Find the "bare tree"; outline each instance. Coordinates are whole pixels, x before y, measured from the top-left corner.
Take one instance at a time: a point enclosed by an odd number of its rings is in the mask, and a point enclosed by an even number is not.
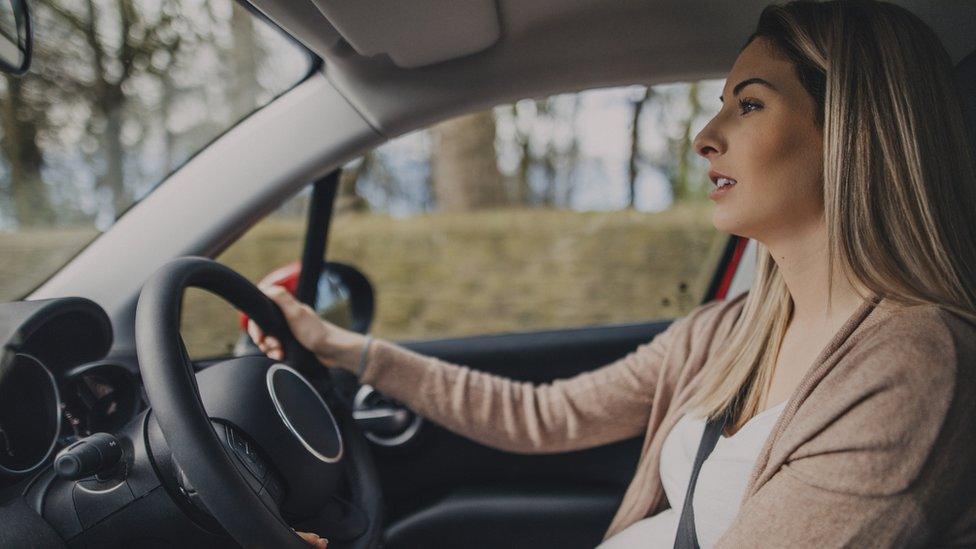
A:
[[[628,197],[627,206],[632,209],[636,207],[636,185],[639,172],[639,164],[642,158],[641,151],[640,118],[645,105],[653,97],[653,90],[649,87],[645,87],[644,91],[641,97],[632,102],[632,110],[630,128],[630,147],[628,163]]]
[[[439,124],[432,128],[435,144],[432,156],[432,171],[434,192],[438,209],[442,211],[466,211],[500,206],[506,203],[502,175],[498,169],[495,148],[495,124],[493,111],[489,110],[459,117]]]
[[[49,203],[47,190],[42,179],[43,156],[38,143],[38,131],[46,122],[43,111],[36,109],[25,97],[28,81],[7,76],[5,93],[0,98],[0,107],[3,135],[0,139],[0,147],[8,166],[9,193],[12,199],[13,213],[20,226],[49,224],[53,219],[53,213]]]
[[[561,163],[563,167],[563,180],[562,191],[559,198],[559,205],[563,207],[569,207],[577,187],[577,169],[580,158],[580,151],[579,134],[577,126],[581,102],[580,94],[573,94],[571,108],[566,117],[569,123],[571,134],[566,150],[560,153]]]
[[[671,181],[674,199],[676,201],[686,200],[694,196],[698,186],[696,182],[701,178],[696,176],[692,163],[694,159],[694,152],[692,148],[692,125],[703,111],[698,94],[698,83],[693,83],[688,86],[687,101],[689,107],[688,116],[681,121],[681,131],[677,138],[670,140],[670,149],[675,160],[671,174]]]
[[[370,171],[375,162],[376,151],[371,150],[362,156],[362,160],[352,168],[341,172],[336,199],[335,210],[337,214],[348,212],[360,212],[369,210],[369,204],[363,197],[358,194],[357,185]]]
[[[180,34],[168,32],[178,10],[160,8],[158,17],[153,21],[146,20],[130,0],[117,0],[112,4],[97,4],[92,0],[87,0],[81,9],[52,1],[47,4],[52,11],[81,35],[89,51],[88,58],[91,80],[82,87],[93,114],[90,130],[99,136],[105,167],[98,180],[98,185],[111,193],[114,214],[118,216],[132,201],[132,190],[125,185],[125,149],[122,140],[126,101],[125,85],[138,71],[137,66],[148,66],[154,53],[164,49],[173,54],[179,47]],[[115,33],[102,33],[102,26],[118,27],[118,42],[111,43],[105,38]],[[76,71],[76,77],[84,81],[89,71]],[[173,4],[164,0],[162,4]]]
[[[512,202],[519,205],[527,205],[531,203],[532,197],[532,191],[529,179],[529,173],[532,163],[532,156],[530,146],[530,136],[519,130],[516,122],[516,126],[514,138],[519,150],[519,159],[514,178],[514,186],[512,196]],[[516,104],[511,104],[511,111],[513,120],[517,122],[519,115],[518,109]]]
[[[231,51],[233,61],[231,79],[233,83],[230,90],[230,98],[234,105],[234,113],[248,113],[254,110],[258,103],[257,92],[261,89],[257,80],[259,63],[263,55],[258,41],[255,35],[253,16],[243,9],[233,9],[230,23],[233,40]]]
[[[511,177],[510,190],[511,203],[524,205],[567,206],[572,199],[576,182],[576,166],[580,153],[576,126],[580,103],[580,95],[574,94],[570,96],[557,96],[514,104],[509,107],[514,129],[513,134],[504,145],[517,155],[518,162]],[[498,111],[503,117],[506,111]]]

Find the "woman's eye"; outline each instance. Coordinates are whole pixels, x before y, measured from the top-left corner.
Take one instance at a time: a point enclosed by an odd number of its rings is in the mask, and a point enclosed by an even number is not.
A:
[[[741,114],[746,114],[754,110],[761,109],[762,105],[756,102],[747,99],[739,100],[740,111],[741,109]]]

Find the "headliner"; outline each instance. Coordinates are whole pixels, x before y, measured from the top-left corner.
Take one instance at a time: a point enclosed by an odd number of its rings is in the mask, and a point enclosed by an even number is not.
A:
[[[647,84],[724,77],[768,1],[745,0],[718,2],[711,0],[419,0],[252,0],[253,4],[325,61],[323,70],[331,82],[374,128],[389,138],[454,115],[518,99],[592,88],[632,84]],[[976,47],[976,0],[945,2],[903,0],[895,2],[912,10],[937,32],[956,63]]]

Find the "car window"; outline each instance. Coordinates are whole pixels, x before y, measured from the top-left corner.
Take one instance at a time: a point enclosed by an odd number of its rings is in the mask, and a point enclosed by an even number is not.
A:
[[[638,86],[593,90],[519,102],[465,115],[395,139],[344,166],[326,258],[356,266],[374,282],[377,303],[373,334],[398,341],[648,321],[680,317],[701,302],[728,238],[712,227],[706,162],[695,154],[690,141],[719,107],[721,80],[651,86]],[[300,257],[307,191],[251,230],[218,258],[254,280]],[[233,314],[203,296],[186,308],[199,330],[185,330],[192,357],[227,353],[240,333]]]
[[[377,288],[376,334],[397,341],[624,323],[678,317],[701,302],[727,238],[712,227],[706,162],[695,154],[690,141],[718,107],[719,83],[699,83],[595,90],[526,101],[464,116],[390,142],[359,161],[355,184],[345,187],[331,234],[328,258],[358,266]]]
[[[41,284],[165,177],[224,131],[304,78],[312,68],[312,58],[277,29],[234,0],[163,0],[151,2],[80,2],[76,0],[44,0],[31,2],[35,43],[31,70],[22,77],[0,77],[0,246],[0,301],[19,299]]]

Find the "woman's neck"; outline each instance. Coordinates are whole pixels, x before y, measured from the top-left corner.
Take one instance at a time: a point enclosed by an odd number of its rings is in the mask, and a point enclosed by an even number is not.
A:
[[[863,299],[843,274],[842,265],[835,263],[830,290],[830,301],[828,305],[828,271],[826,233],[822,226],[803,235],[798,235],[788,240],[767,245],[790,293],[793,303],[793,313],[791,317],[791,324],[803,326],[810,329],[829,328],[845,321],[863,303]]]

